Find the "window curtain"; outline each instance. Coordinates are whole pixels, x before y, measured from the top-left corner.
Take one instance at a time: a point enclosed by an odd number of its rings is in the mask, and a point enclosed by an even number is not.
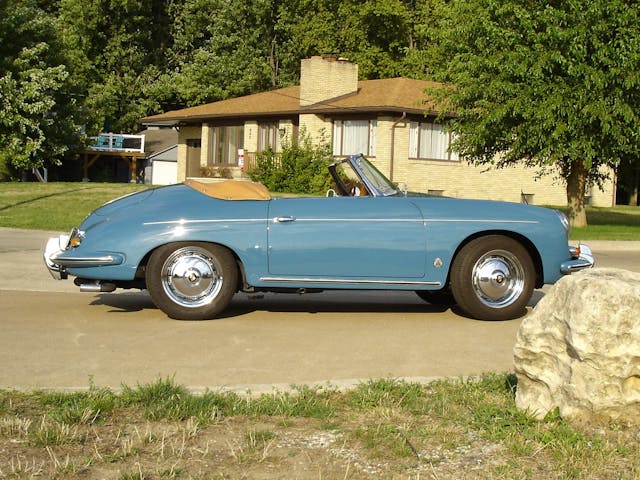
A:
[[[377,120],[334,120],[333,150],[333,154],[337,156],[350,155],[361,153],[371,156],[375,156],[375,147]]]
[[[410,122],[409,152],[409,157],[412,158],[458,161],[458,155],[454,153],[449,153],[448,150],[450,143],[450,134],[446,130],[444,125],[424,122]]]
[[[216,127],[211,130],[211,146],[210,165],[237,165],[237,150],[243,148],[244,142],[244,126],[228,126],[224,127]]]

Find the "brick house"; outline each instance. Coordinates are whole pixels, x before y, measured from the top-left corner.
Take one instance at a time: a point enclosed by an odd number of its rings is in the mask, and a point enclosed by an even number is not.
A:
[[[333,144],[333,154],[337,157],[362,152],[386,175],[395,182],[405,183],[410,190],[463,198],[483,198],[520,202],[524,195],[530,203],[560,205],[567,203],[564,184],[554,175],[538,176],[535,170],[520,165],[500,170],[471,166],[449,150],[450,134],[434,118],[424,91],[435,84],[425,81],[403,78],[358,81],[358,66],[348,61],[331,57],[312,57],[301,62],[301,85],[221,101],[147,117],[141,120],[144,125],[170,125],[178,127],[178,181],[215,172],[236,177],[242,176],[241,162],[250,162],[257,151],[270,148],[278,152],[282,138],[295,139],[302,130],[315,140],[323,138]],[[592,206],[612,206],[615,200],[615,183],[609,180],[602,190],[594,188],[587,199]]]

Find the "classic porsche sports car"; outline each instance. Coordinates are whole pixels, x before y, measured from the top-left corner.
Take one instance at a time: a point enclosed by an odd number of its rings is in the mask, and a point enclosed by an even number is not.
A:
[[[414,290],[422,299],[435,304],[456,305],[470,317],[490,320],[509,319],[523,315],[534,289],[558,280],[563,275],[594,265],[588,246],[569,247],[567,218],[561,212],[522,204],[437,197],[401,191],[360,154],[336,161],[329,168],[334,187],[323,197],[272,197],[263,185],[246,181],[204,182],[189,180],[181,184],[142,191],[110,202],[97,209],[67,235],[50,238],[44,249],[44,262],[55,279],[65,279],[71,274],[82,292],[110,292],[118,288],[146,288],[156,306],[172,318],[196,320],[213,318],[226,308],[237,291],[305,292],[332,289],[383,289]]]

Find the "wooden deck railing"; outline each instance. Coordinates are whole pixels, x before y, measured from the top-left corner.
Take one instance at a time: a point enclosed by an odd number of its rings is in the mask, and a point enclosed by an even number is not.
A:
[[[118,134],[110,133],[103,133],[96,137],[92,137],[93,144],[89,146],[89,150],[116,152],[133,152],[144,153],[145,141],[145,135],[139,135]]]

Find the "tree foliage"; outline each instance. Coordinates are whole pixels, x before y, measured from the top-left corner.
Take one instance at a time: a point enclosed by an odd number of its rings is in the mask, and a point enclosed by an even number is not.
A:
[[[169,68],[163,78],[163,82],[167,87],[165,93],[177,103],[192,105],[243,95],[289,84],[293,80],[281,71],[282,58],[280,35],[279,13],[288,3],[274,0],[256,0],[249,2],[218,0],[207,1],[190,0],[183,2],[173,2],[170,11],[174,19],[174,42],[168,53]]]
[[[434,78],[454,87],[437,92],[442,111],[454,114],[455,147],[471,161],[505,166],[520,162],[558,173],[565,180],[574,224],[582,222],[585,188],[602,180],[607,168],[622,163],[633,170],[640,157],[638,118],[640,95],[640,20],[636,3],[623,0],[321,0],[0,0],[0,159],[15,169],[58,164],[80,145],[81,131],[91,136],[102,130],[129,133],[137,129],[139,117],[299,83],[300,60],[318,54],[338,54],[358,63],[360,79],[395,77]]]
[[[638,158],[640,151],[639,109],[640,105],[640,20],[635,2],[624,0],[557,1],[525,0],[455,0],[441,5],[438,24],[434,28],[434,58],[447,58],[434,72],[435,77],[451,85],[437,93],[440,107],[456,116],[451,126],[456,135],[455,148],[465,157],[479,163],[494,163],[502,167],[521,161],[536,167],[557,167],[566,183],[571,218],[574,225],[586,224],[584,205],[585,189],[591,184],[598,184],[607,172],[625,158]]]
[[[101,129],[126,133],[136,126],[138,119],[146,115],[149,110],[158,109],[160,104],[153,86],[165,68],[165,52],[170,45],[172,20],[169,16],[167,2],[158,0],[147,1],[133,0],[95,0],[89,1],[59,0],[59,9],[57,14],[60,19],[66,49],[74,53],[73,66],[74,79],[86,93],[84,105],[92,114],[87,129],[93,133]]]
[[[0,161],[6,170],[40,167],[59,163],[68,148],[78,142],[77,118],[79,113],[62,44],[56,24],[46,12],[30,2],[15,0],[0,0]]]
[[[332,53],[345,56],[360,64],[360,78],[365,79],[404,75],[424,77],[428,28],[434,0],[132,0],[0,0],[0,86],[4,108],[0,120],[2,127],[1,154],[19,168],[59,163],[66,149],[79,146],[81,130],[92,136],[102,131],[130,133],[138,128],[138,119],[146,115],[286,86],[298,83],[300,60],[313,55]]]

